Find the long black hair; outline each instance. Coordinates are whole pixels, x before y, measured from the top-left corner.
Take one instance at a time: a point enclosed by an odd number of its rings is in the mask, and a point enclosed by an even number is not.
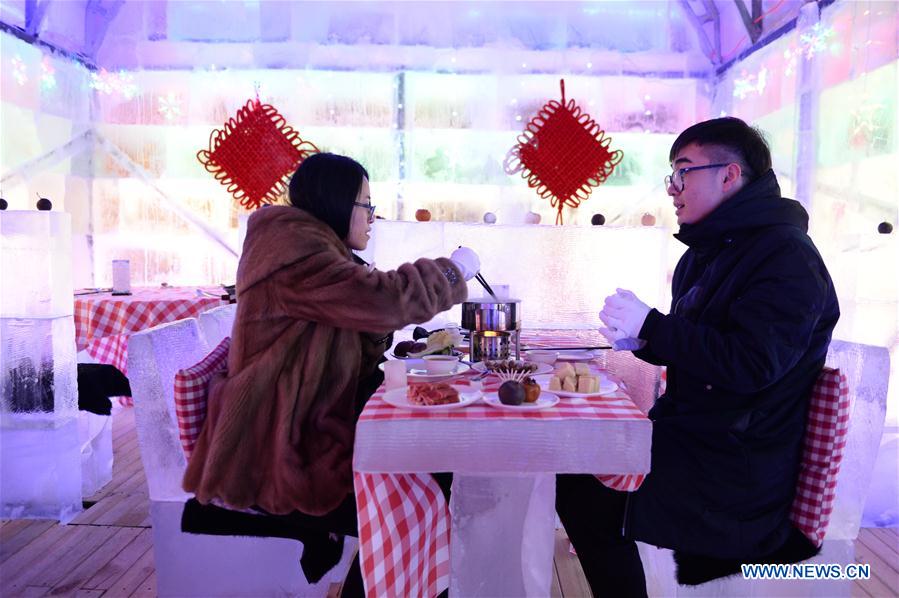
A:
[[[352,211],[364,178],[369,178],[368,173],[362,165],[348,157],[330,153],[317,153],[311,155],[304,160],[292,176],[289,185],[289,200],[292,205],[312,213],[315,217],[329,225],[342,240],[347,237]]]

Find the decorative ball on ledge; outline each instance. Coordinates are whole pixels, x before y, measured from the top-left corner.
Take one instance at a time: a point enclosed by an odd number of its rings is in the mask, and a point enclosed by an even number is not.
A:
[[[6,199],[0,198],[0,210],[6,210],[8,207],[8,203]]]
[[[656,217],[652,214],[648,213],[644,213],[641,218],[641,224],[644,226],[648,226],[650,227],[656,225]]]
[[[605,217],[601,214],[597,213],[592,216],[591,220],[591,224],[594,225],[598,226],[606,224],[605,223]]]
[[[492,212],[486,212],[483,217],[483,219],[484,223],[488,224],[492,224],[496,223],[497,217],[496,219],[496,215]]]
[[[893,226],[891,223],[884,221],[879,224],[877,229],[880,234],[891,234],[893,230]]]
[[[415,217],[417,221],[421,222],[425,222],[430,221],[432,216],[430,211],[426,209],[418,209],[415,213]]]
[[[45,198],[41,198],[37,201],[36,206],[39,211],[50,211],[52,208],[52,203],[49,199]]]
[[[541,220],[540,214],[533,212],[528,212],[525,216],[525,222],[528,224],[539,224]]]

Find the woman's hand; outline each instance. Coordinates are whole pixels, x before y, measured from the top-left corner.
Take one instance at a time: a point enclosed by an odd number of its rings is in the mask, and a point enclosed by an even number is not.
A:
[[[463,276],[464,280],[468,281],[476,275],[480,269],[480,261],[478,255],[471,249],[467,247],[460,247],[451,254],[450,259],[459,269]]]

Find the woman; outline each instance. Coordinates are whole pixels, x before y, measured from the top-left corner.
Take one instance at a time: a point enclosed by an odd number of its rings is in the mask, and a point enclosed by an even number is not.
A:
[[[298,512],[338,533],[355,533],[355,509],[351,463],[357,410],[378,383],[376,365],[390,344],[390,331],[427,320],[467,298],[466,281],[476,274],[480,265],[476,254],[465,247],[454,252],[452,259],[421,259],[389,272],[379,272],[356,260],[350,250],[364,250],[369,240],[373,216],[367,171],[348,157],[324,153],[307,157],[293,176],[289,186],[290,206],[269,206],[251,215],[237,274],[238,305],[228,360],[228,373],[212,380],[207,418],[185,473],[184,488],[204,504],[216,500],[238,509],[253,507],[277,515]]]

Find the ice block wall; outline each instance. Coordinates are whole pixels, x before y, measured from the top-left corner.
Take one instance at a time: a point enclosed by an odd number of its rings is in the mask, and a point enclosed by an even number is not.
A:
[[[71,217],[62,212],[0,211],[0,269],[3,279],[0,293],[0,372],[2,388],[0,407],[0,518],[51,518],[66,522],[81,510],[81,462],[77,420],[77,379],[71,253]]]
[[[667,313],[669,291],[666,281],[670,234],[663,229],[648,227],[600,227],[528,225],[514,226],[436,222],[409,222],[378,220],[373,226],[372,238],[367,250],[359,255],[381,270],[389,270],[422,257],[432,258],[447,257],[460,245],[471,247],[480,257],[482,274],[490,285],[509,285],[510,294],[522,301],[521,315],[523,328],[595,328],[601,325],[598,316],[606,296],[613,294],[618,287],[630,289],[645,302]],[[461,323],[461,307],[456,306],[432,319],[432,325],[441,326],[447,322]],[[473,280],[469,282],[469,297],[484,297],[487,293]]]

